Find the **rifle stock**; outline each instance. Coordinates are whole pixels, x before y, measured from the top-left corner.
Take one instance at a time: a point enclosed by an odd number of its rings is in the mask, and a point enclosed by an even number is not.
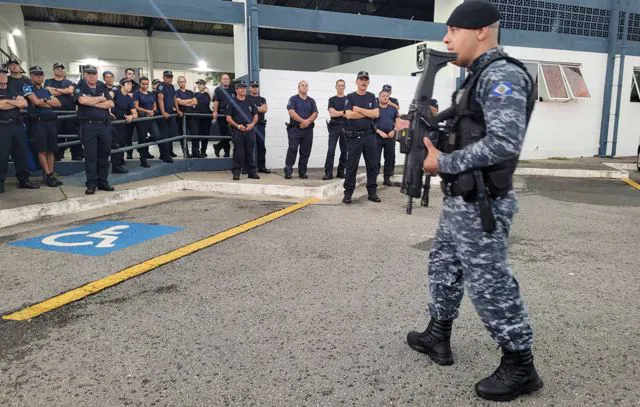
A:
[[[408,115],[410,116],[411,126],[407,131],[399,133],[397,139],[401,144],[401,152],[405,153],[405,164],[401,189],[401,193],[408,195],[407,213],[412,214],[413,198],[421,198],[423,184],[423,163],[427,153],[423,140],[424,136],[428,138],[430,133],[439,133],[437,125],[442,119],[445,113],[451,114],[450,108],[436,117],[437,121],[433,117],[429,105],[433,92],[437,72],[456,59],[456,54],[428,49],[426,55],[426,65],[419,82],[413,102],[410,107]]]

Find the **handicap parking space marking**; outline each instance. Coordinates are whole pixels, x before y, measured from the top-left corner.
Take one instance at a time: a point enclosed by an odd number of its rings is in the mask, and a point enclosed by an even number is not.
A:
[[[52,251],[88,256],[101,256],[133,246],[149,240],[154,239],[183,230],[185,228],[179,227],[115,221],[104,221],[36,237],[9,243],[9,245],[13,246]]]

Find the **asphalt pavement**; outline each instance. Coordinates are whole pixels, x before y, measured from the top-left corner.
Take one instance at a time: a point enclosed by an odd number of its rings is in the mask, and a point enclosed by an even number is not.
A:
[[[0,321],[0,406],[378,406],[382,405],[475,406],[493,405],[475,398],[473,384],[496,369],[500,355],[466,297],[453,329],[454,366],[442,367],[410,349],[404,341],[408,330],[425,328],[427,296],[426,260],[439,215],[441,195],[434,189],[431,208],[416,207],[412,216],[404,214],[405,199],[396,187],[381,189],[382,204],[369,203],[361,189],[352,206],[341,205],[339,196],[313,205],[194,253],[87,298],[24,322]],[[512,230],[510,258],[529,310],[535,336],[534,358],[545,385],[541,391],[503,406],[638,406],[640,398],[640,308],[637,252],[640,239],[640,192],[620,181],[529,177],[517,179],[520,210]],[[31,224],[0,231],[0,268],[3,272],[0,311],[5,314],[290,205],[292,201],[193,196],[133,208],[125,207]],[[86,256],[11,246],[13,242],[102,221],[118,221],[181,227],[180,231],[143,242],[104,256]]]

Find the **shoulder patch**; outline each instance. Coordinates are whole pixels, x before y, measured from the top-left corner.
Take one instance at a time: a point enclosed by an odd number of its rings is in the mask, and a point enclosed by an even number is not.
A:
[[[22,88],[23,93],[32,93],[33,91],[32,86],[27,84],[24,84]]]
[[[158,91],[162,91],[164,90],[164,86],[163,85],[159,85],[157,88]]]
[[[81,92],[81,90],[79,87],[75,89],[75,93],[78,94],[82,93]]]
[[[495,96],[499,96],[497,97],[511,95],[513,92],[513,84],[510,82],[500,82],[493,88],[492,95]]]

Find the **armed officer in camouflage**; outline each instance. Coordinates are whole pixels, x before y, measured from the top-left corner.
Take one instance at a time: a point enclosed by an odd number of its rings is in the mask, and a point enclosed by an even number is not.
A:
[[[508,235],[517,206],[512,180],[535,101],[534,83],[520,62],[507,56],[498,45],[500,13],[489,2],[467,1],[454,10],[447,23],[448,32],[444,39],[449,51],[457,53],[456,65],[467,68],[469,76],[454,96],[455,115],[448,124],[453,128],[442,153],[425,137],[428,154],[423,166],[426,172],[441,174],[444,197],[443,211],[429,257],[429,281],[432,300],[427,309],[432,319],[424,332],[410,332],[406,340],[413,349],[426,354],[438,364],[449,365],[454,363],[450,345],[451,329],[466,288],[483,323],[503,352],[501,363],[494,373],[476,384],[475,389],[478,396],[489,400],[508,401],[541,388],[543,384],[535,369],[531,352],[533,340],[526,308],[521,297],[518,284],[507,261]]]

